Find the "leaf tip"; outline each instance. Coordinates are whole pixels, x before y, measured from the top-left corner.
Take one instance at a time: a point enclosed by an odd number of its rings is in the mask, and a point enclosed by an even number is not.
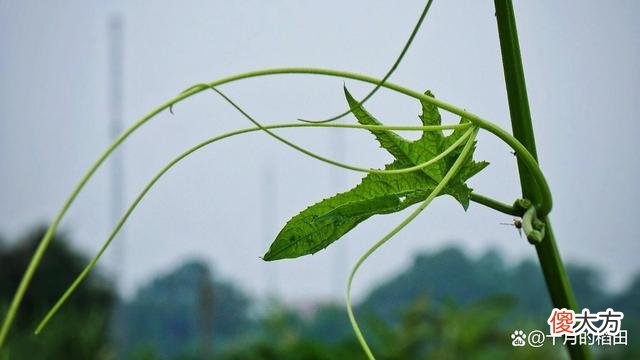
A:
[[[344,85],[343,83],[343,91],[348,102],[349,102],[353,101],[353,97],[348,90],[345,83]]]
[[[266,262],[270,262],[271,261],[276,260],[275,256],[273,255],[271,251],[267,251],[260,259]]]

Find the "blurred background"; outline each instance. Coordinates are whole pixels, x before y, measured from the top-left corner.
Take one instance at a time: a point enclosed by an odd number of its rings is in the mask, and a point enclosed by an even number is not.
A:
[[[250,124],[221,99],[204,92],[162,113],[129,138],[99,170],[71,208],[30,289],[3,355],[10,359],[66,357],[110,359],[322,359],[363,358],[346,317],[344,288],[349,270],[360,254],[403,219],[406,213],[374,217],[325,250],[311,256],[268,264],[259,259],[287,220],[308,205],[358,184],[362,175],[339,170],[299,154],[261,133],[244,135],[207,147],[185,160],[160,180],[138,207],[93,274],[41,336],[31,336],[34,326],[98,249],[128,205],[162,166],[198,141]],[[400,51],[424,5],[423,1],[357,1],[345,2],[253,1],[65,1],[49,2],[0,0],[0,310],[3,314],[38,240],[84,172],[121,131],[189,86],[245,71],[284,66],[324,67],[382,76]],[[609,307],[625,312],[623,327],[629,330],[629,346],[596,349],[602,358],[637,358],[640,285],[638,210],[640,167],[638,156],[640,79],[639,2],[617,1],[516,2],[515,8],[540,161],[554,193],[553,226],[580,305],[599,312]],[[355,307],[368,339],[381,358],[563,358],[561,347],[513,349],[509,337],[515,328],[544,330],[551,307],[533,248],[511,226],[500,226],[512,218],[472,203],[467,213],[449,197],[440,197],[418,218],[364,264],[354,284]],[[511,129],[492,1],[437,1],[392,81],[419,90],[431,89],[437,97]],[[220,88],[264,123],[290,122],[298,117],[323,118],[346,110],[340,79],[293,75],[245,80]],[[305,129],[280,131],[282,135],[325,156],[360,166],[380,167],[391,159],[366,132],[356,130]],[[492,163],[469,184],[483,193],[510,202],[519,196],[515,159],[507,147],[487,134],[481,134],[475,158]],[[416,124],[420,103],[382,89],[365,107],[387,124]],[[372,86],[346,80],[353,95],[363,97]],[[458,122],[456,117],[443,113],[445,122]]]

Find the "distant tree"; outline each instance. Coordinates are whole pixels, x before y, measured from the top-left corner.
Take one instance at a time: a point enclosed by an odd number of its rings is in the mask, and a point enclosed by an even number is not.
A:
[[[36,325],[88,262],[86,258],[70,247],[68,240],[62,235],[57,235],[53,240],[26,294],[9,337],[9,343],[0,352],[12,359],[98,359],[108,357],[111,353],[109,325],[115,295],[111,285],[97,273],[91,276],[75,293],[39,336],[32,335]],[[39,227],[11,246],[0,246],[0,306],[4,313],[27,265],[39,241],[46,231],[46,227]]]
[[[401,319],[395,326],[383,321],[370,321],[370,332],[380,359],[390,360],[421,359],[563,359],[563,350],[558,347],[530,348],[513,348],[510,336],[514,329],[503,326],[515,304],[510,296],[494,296],[460,306],[451,301],[434,308],[432,302],[426,297],[418,298],[408,307],[401,310]]]
[[[365,359],[356,340],[352,336],[344,337],[338,342],[328,342],[319,340],[314,337],[314,332],[308,328],[310,324],[306,323],[297,312],[287,308],[281,304],[272,304],[271,309],[259,319],[256,329],[257,333],[253,337],[240,339],[226,348],[216,359],[231,360],[322,360],[345,359]]]
[[[411,267],[372,290],[370,294],[356,310],[361,318],[361,325],[379,359],[422,359],[426,358],[449,359],[465,358],[482,359],[563,359],[565,355],[561,347],[515,348],[511,345],[511,335],[515,329],[530,331],[536,329],[544,330],[551,307],[539,267],[528,260],[509,266],[497,251],[490,251],[477,258],[471,258],[458,248],[448,248],[435,253],[418,255]],[[285,307],[275,308],[260,320],[260,331],[252,338],[237,341],[223,353],[222,359],[307,359],[362,358],[342,306],[326,304],[318,307],[310,319],[304,318],[292,310]],[[584,304],[603,311],[605,306],[624,311],[639,302],[640,277],[626,291],[614,296],[603,291],[601,274],[588,266],[570,266],[566,267],[577,294]],[[636,358],[628,355],[638,353],[638,346],[597,349],[598,358],[615,359]],[[625,317],[624,329],[635,330],[634,311],[629,311],[629,317]]]
[[[637,319],[636,321],[640,320],[640,273],[637,273],[627,288],[618,294],[611,300],[610,307],[625,312],[625,317]]]
[[[493,251],[489,252],[479,259],[471,259],[457,247],[450,247],[435,253],[417,255],[409,268],[373,289],[361,304],[362,311],[370,311],[388,321],[397,322],[401,318],[398,309],[406,309],[417,298],[428,297],[435,308],[448,301],[453,301],[457,304],[462,305],[478,301],[492,295],[509,294],[514,294],[514,285],[513,272],[507,268],[499,254]],[[537,269],[538,283],[543,280]],[[536,295],[536,297],[547,296],[544,292]]]
[[[138,353],[143,349],[151,349],[165,357],[175,357],[188,358],[192,356],[204,359],[220,345],[239,335],[249,327],[248,313],[249,301],[248,297],[233,285],[214,278],[206,263],[194,260],[189,261],[167,274],[159,276],[149,284],[140,288],[132,300],[121,305],[118,310],[118,329],[124,336],[119,340],[122,356]]]
[[[315,311],[312,319],[305,327],[304,334],[311,339],[331,344],[335,344],[343,341],[347,338],[352,338],[353,334],[349,320],[346,315],[346,310],[344,306],[335,304],[327,304],[321,306]]]
[[[452,247],[431,254],[423,254],[416,256],[411,267],[372,290],[360,307],[366,311],[372,311],[390,321],[398,321],[400,317],[397,309],[406,307],[417,297],[428,295],[435,307],[447,301],[452,301],[460,305],[468,304],[494,295],[510,295],[517,301],[513,311],[520,314],[540,318],[550,313],[551,305],[539,266],[527,259],[514,266],[507,266],[499,252],[489,251],[477,259],[470,258],[458,248]],[[595,269],[585,266],[567,265],[567,271],[577,298],[581,301],[580,306],[603,310],[611,306],[612,297],[603,290],[601,275]]]

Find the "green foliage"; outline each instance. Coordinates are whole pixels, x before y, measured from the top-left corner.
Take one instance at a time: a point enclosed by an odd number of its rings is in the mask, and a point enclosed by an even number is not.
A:
[[[441,251],[421,254],[415,257],[413,265],[401,273],[376,287],[358,308],[362,318],[363,329],[368,335],[370,344],[378,359],[468,359],[564,359],[562,346],[548,344],[538,349],[530,347],[518,348],[511,346],[510,334],[516,329],[530,330],[547,328],[546,320],[552,306],[545,292],[544,278],[534,262],[527,260],[510,266],[498,251],[490,251],[477,258],[471,257],[459,248],[446,248]],[[235,359],[269,359],[267,354],[286,359],[363,358],[359,351],[347,352],[353,344],[353,336],[345,330],[348,326],[339,315],[344,309],[331,304],[320,306],[311,318],[303,320],[291,310],[281,309],[268,314],[264,321],[264,334],[251,341],[239,343],[229,348],[227,354]],[[636,284],[632,284],[620,294],[603,293],[601,285],[593,280],[600,274],[596,269],[569,265],[569,275],[578,295],[597,294],[601,302],[583,304],[592,309],[604,309],[615,304],[617,299],[625,299],[627,306],[612,306],[625,312],[623,327],[633,334],[639,317],[625,315],[633,314],[639,300]],[[632,341],[628,347],[597,348],[598,358],[615,359],[633,359],[640,348]],[[290,352],[300,350],[299,354]]]
[[[460,155],[461,149],[457,148],[450,153],[434,163],[417,171],[390,174],[370,173],[355,188],[326,199],[309,207],[291,219],[280,232],[264,257],[266,261],[297,257],[314,253],[325,248],[364,221],[374,215],[394,213],[426,199],[451,168],[456,159]],[[446,137],[442,131],[424,131],[420,139],[413,141],[409,141],[390,131],[370,130],[382,146],[396,159],[386,166],[386,170],[409,168],[437,158],[442,153],[462,137],[465,131],[461,129],[456,129]],[[469,204],[471,190],[465,182],[484,168],[489,163],[472,161],[473,150],[462,166],[441,193],[451,195],[466,209]],[[345,87],[345,96],[358,122],[363,125],[383,125],[356,102]],[[420,118],[424,126],[441,125],[441,117],[436,106],[422,101],[422,112]],[[459,123],[467,123],[464,117]]]
[[[377,85],[360,103],[345,90],[350,110],[332,118],[315,122],[331,122],[352,111],[361,125],[380,125],[361,105],[381,87],[387,87],[422,100],[423,113],[419,116],[424,125],[440,125],[441,119],[436,105],[462,116],[461,123],[473,122],[473,134],[463,150],[457,148],[458,142],[468,135],[459,128],[446,137],[441,131],[424,131],[419,141],[408,141],[385,129],[370,129],[383,147],[396,159],[385,166],[385,170],[401,170],[429,164],[414,172],[409,171],[388,173],[371,172],[353,189],[316,203],[292,218],[280,232],[264,257],[267,261],[312,254],[325,248],[373,215],[395,213],[423,200],[421,206],[359,259],[349,277],[347,291],[347,310],[359,341],[369,358],[374,358],[355,321],[350,302],[350,286],[356,271],[368,256],[418,215],[436,195],[449,194],[467,210],[472,192],[465,182],[488,164],[473,161],[474,138],[480,128],[490,131],[515,149],[518,158],[523,196],[535,206],[528,209],[523,218],[524,230],[529,240],[535,241],[550,293],[557,307],[578,309],[556,247],[554,236],[546,218],[552,206],[551,192],[537,163],[535,145],[512,5],[510,1],[496,1],[496,13],[513,129],[517,139],[496,126],[474,115],[453,106],[433,100],[429,91],[426,95],[385,82],[399,64],[420,27],[431,5],[429,0],[401,53],[382,80],[333,70],[294,68],[262,70],[241,74],[190,88],[145,116],[119,136],[90,168],[69,196],[37,248],[31,249],[34,255],[19,285],[15,283],[13,275],[0,283],[17,289],[0,330],[0,348],[5,340],[22,300],[34,309],[39,309],[40,301],[49,298],[37,293],[30,304],[26,290],[60,222],[80,191],[102,163],[129,135],[157,114],[186,98],[206,89],[213,89],[226,98],[215,86],[250,77],[277,74],[296,73],[321,74],[363,80]],[[477,310],[472,307],[452,316],[446,312],[445,321],[436,321],[437,326],[421,321],[426,313],[424,305],[410,309],[408,318],[403,323],[395,343],[383,356],[390,359],[419,358],[428,355],[438,358],[477,358],[481,355],[487,358],[503,357],[492,349],[478,353],[477,346],[487,332],[492,335],[505,304],[490,304]],[[236,106],[235,107],[259,127],[225,134],[194,147],[166,166],[149,184],[128,210],[96,257],[45,318],[36,333],[45,325],[88,273],[147,191],[169,168],[192,152],[222,138],[259,129],[312,157],[346,168],[361,170],[322,158],[275,135]],[[323,352],[314,344],[307,344],[294,337],[292,341],[285,341],[284,348],[297,359],[352,358],[352,355]],[[211,320],[213,305],[210,280],[205,279],[205,291],[206,304],[199,304],[200,327],[207,334],[211,333]],[[7,353],[17,347],[18,357],[57,358],[66,357],[58,348],[40,353],[26,345],[10,345],[0,359],[7,358]],[[102,334],[102,326],[84,331],[74,342],[74,350],[96,339],[95,334]],[[271,341],[266,348],[260,347],[256,356],[244,354],[240,358],[285,358],[284,353],[268,350]],[[488,198],[475,196],[474,200],[503,212],[512,213],[508,206]],[[585,348],[569,347],[572,358],[588,358],[590,353]],[[442,343],[434,342],[427,347],[422,342],[422,338],[434,334],[444,334]],[[476,325],[466,337],[458,337],[460,326]],[[177,324],[177,329],[187,333],[191,324]],[[138,355],[142,358],[150,358],[154,354],[143,349]],[[78,314],[68,309],[68,319],[76,319]],[[99,324],[102,313],[98,313],[98,320],[91,320],[91,326]],[[385,340],[393,339],[394,332],[387,332]],[[4,311],[6,304],[0,297],[0,309]],[[9,269],[23,268],[24,263]],[[74,274],[74,268],[63,274]],[[81,358],[96,357],[85,354]],[[451,326],[438,326],[452,322]],[[60,331],[62,338],[68,333]],[[623,304],[629,299],[620,298]],[[541,216],[534,218],[537,210]],[[99,348],[96,343],[89,348]]]
[[[462,307],[452,301],[440,307],[433,307],[427,296],[415,298],[408,306],[398,309],[402,312],[401,320],[395,325],[380,321],[374,322],[372,342],[376,342],[380,359],[492,359],[561,359],[561,349],[550,347],[536,349],[531,347],[514,349],[511,345],[509,335],[512,330],[505,322],[514,301],[508,297],[489,297]]]
[[[69,285],[75,276],[84,266],[87,259],[71,248],[64,236],[57,236],[49,249],[49,256],[44,258],[33,285],[26,294],[23,305],[23,310],[18,316],[14,330],[5,346],[0,351],[0,359],[101,359],[110,357],[111,347],[111,338],[109,334],[111,309],[115,299],[115,295],[110,285],[97,274],[71,298],[67,307],[61,311],[59,318],[52,322],[50,331],[37,337],[33,336],[33,330],[36,323],[54,300],[58,297],[60,289]],[[14,291],[20,281],[21,275],[45,230],[38,228],[12,246],[0,247],[0,262],[2,269],[0,273],[0,310],[4,313]]]
[[[472,258],[458,247],[449,247],[433,253],[425,253],[415,256],[412,264],[404,271],[377,285],[361,303],[358,310],[363,313],[372,313],[393,324],[398,321],[398,309],[406,308],[417,298],[429,296],[432,308],[436,309],[451,301],[461,306],[465,306],[489,297],[506,295],[514,298],[513,314],[523,318],[537,319],[537,327],[546,327],[546,320],[553,306],[547,296],[543,275],[533,260],[525,260],[517,264],[509,265],[498,251],[492,250],[477,258]],[[571,284],[577,295],[584,299],[580,306],[599,311],[611,307],[626,314],[625,321],[639,317],[633,315],[637,308],[636,304],[640,299],[640,294],[635,294],[633,285],[616,295],[605,292],[602,288],[599,272],[592,268],[568,264],[567,268]],[[617,299],[626,299],[622,303]]]
[[[401,314],[399,322],[389,322],[372,314],[365,319],[365,324],[371,335],[371,345],[376,350],[377,358],[386,360],[435,359],[561,359],[561,348],[549,346],[541,349],[528,348],[514,348],[511,344],[510,334],[513,330],[509,315],[514,303],[511,298],[502,296],[491,297],[462,306],[452,302],[436,307],[432,306],[429,298],[425,296],[416,298],[410,303],[397,310]],[[295,314],[285,308],[278,308],[268,314],[263,321],[263,334],[252,340],[238,343],[229,347],[215,358],[228,359],[298,359],[302,360],[329,359],[360,359],[364,357],[355,340],[347,335],[341,340],[326,341],[308,335],[314,328],[326,326],[326,321],[315,316],[311,321],[303,322]],[[324,334],[330,338],[335,334]]]
[[[175,359],[359,359],[364,357],[349,329],[343,306],[320,303],[311,316],[303,316],[293,309],[281,305],[251,316],[250,298],[238,288],[213,276],[205,264],[195,261],[185,263],[169,273],[158,277],[139,291],[134,299],[124,304],[117,313],[116,322],[111,326],[108,308],[101,308],[98,304],[109,304],[113,295],[105,296],[104,282],[91,281],[79,290],[46,331],[36,337],[32,336],[33,325],[61,287],[67,284],[72,273],[77,271],[83,260],[60,239],[54,239],[51,255],[43,264],[45,271],[37,274],[33,290],[42,300],[28,292],[25,304],[27,311],[22,312],[7,345],[0,353],[0,360],[31,358],[99,359],[118,358],[137,360]],[[418,255],[408,269],[376,287],[358,307],[363,319],[363,326],[379,359],[463,358],[510,359],[561,358],[560,347],[514,349],[509,342],[510,331],[516,328],[528,330],[544,328],[551,305],[545,295],[543,278],[533,262],[527,261],[511,266],[505,263],[499,252],[493,250],[474,260],[458,248],[448,248],[438,252]],[[569,265],[569,276],[579,296],[600,301],[581,305],[594,309],[614,308],[625,312],[624,328],[632,331],[638,328],[637,304],[640,276],[623,292],[614,295],[603,292],[599,284],[599,272],[592,268]],[[18,245],[0,247],[0,263],[8,269],[0,275],[1,300],[6,301],[19,277],[19,265],[23,265],[42,233],[38,230]],[[638,347],[632,342],[629,347],[600,349],[599,357],[609,359],[637,358]],[[208,297],[207,284],[212,285],[212,311],[207,310]],[[212,332],[201,320],[212,319]],[[116,334],[116,343],[111,342],[109,333]],[[205,343],[213,345],[207,354]]]
[[[258,321],[256,337],[233,344],[222,351],[220,358],[232,360],[252,359],[331,359],[329,351],[330,347],[326,345],[303,336],[305,323],[297,313],[279,304],[273,304],[272,308]]]

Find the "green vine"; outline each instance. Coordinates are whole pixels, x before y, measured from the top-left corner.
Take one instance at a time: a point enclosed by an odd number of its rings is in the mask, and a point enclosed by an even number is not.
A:
[[[135,131],[140,128],[159,113],[184,100],[207,89],[211,89],[221,85],[248,78],[284,74],[307,74],[322,75],[352,79],[372,83],[380,83],[380,80],[364,75],[329,69],[305,68],[280,68],[262,70],[244,73],[225,78],[203,85],[197,85],[190,88],[160,106],[136,122],[114,141],[90,168],[73,190],[44,236],[34,254],[13,299],[6,316],[0,334],[0,345],[3,343],[20,303],[29,284],[53,235],[67,211],[79,193],[108,156]],[[476,115],[444,102],[401,86],[386,82],[382,86],[433,105],[463,117],[473,124],[492,133],[501,139],[515,151],[518,157],[522,159],[536,177],[536,182],[540,184],[542,192],[548,200],[541,204],[539,212],[549,211],[551,207],[551,195],[546,181],[536,162],[523,145],[505,131],[488,121],[483,119]],[[332,127],[377,129],[375,126],[360,126],[344,124],[311,124],[317,127]],[[475,195],[474,199],[483,204],[499,209],[503,208],[499,202]],[[379,127],[380,130],[429,130],[424,127],[395,126],[397,127]],[[440,129],[455,128],[456,125],[439,127]],[[359,169],[368,172],[372,169]],[[337,166],[337,161],[332,163]],[[257,127],[254,131],[261,128]]]
[[[309,68],[280,68],[249,72],[225,78],[203,85],[196,85],[163,104],[135,123],[113,142],[90,168],[71,193],[41,241],[31,261],[15,294],[4,321],[0,337],[0,346],[4,340],[26,290],[52,237],[70,206],[92,176],[105,160],[126,138],[159,113],[189,97],[199,93],[206,89],[214,89],[220,85],[248,78],[281,74],[308,74],[323,75],[346,78],[372,83],[380,83],[380,80],[368,76],[336,70]],[[547,200],[540,205],[538,212],[542,213],[550,211],[551,205],[551,195],[546,181],[536,162],[523,145],[505,131],[488,121],[483,119],[476,115],[434,98],[392,83],[384,83],[382,86],[433,105],[461,116],[473,124],[492,133],[501,139],[515,151],[518,157],[523,159],[536,178],[536,182],[541,185],[541,190]],[[364,128],[371,130],[429,130],[429,127],[404,127],[400,126],[392,127],[360,126],[344,124],[309,124],[316,127]],[[473,198],[479,202],[500,209],[504,207],[497,202],[477,195]],[[359,168],[344,164],[339,164],[349,169],[372,173],[372,169]],[[466,127],[454,125],[436,127],[440,129],[451,129]],[[319,159],[339,166],[337,162],[318,156],[313,156]],[[259,126],[250,131],[270,129],[275,127]],[[74,287],[69,289],[60,304],[71,294]],[[411,171],[419,169],[425,165],[421,164],[414,167]],[[294,127],[294,123],[289,125],[280,127]],[[88,271],[83,273],[82,278],[86,277]],[[299,152],[305,150],[297,146]],[[49,319],[55,311],[47,315]],[[124,223],[117,225],[118,230]],[[135,199],[136,206],[140,199]],[[239,130],[240,133],[249,131]],[[303,123],[295,126],[303,126]]]
[[[465,208],[472,201],[506,214],[522,217],[522,227],[530,243],[540,245],[550,231],[545,220],[553,206],[551,192],[534,154],[514,136],[486,119],[436,98],[429,92],[421,93],[387,81],[401,62],[420,28],[432,4],[429,0],[398,57],[382,79],[354,73],[330,69],[295,67],[258,70],[230,76],[207,83],[196,84],[155,109],[138,121],[117,138],[92,165],[74,188],[40,242],[24,274],[0,329],[0,349],[4,342],[26,291],[58,226],[77,196],[104,161],[132,134],[157,115],[190,97],[209,89],[217,93],[255,126],[233,131],[210,138],[186,150],[167,164],[149,181],[123,215],[98,252],[46,315],[36,329],[36,334],[41,331],[92,270],[149,190],[175,165],[197,151],[218,141],[238,135],[259,131],[308,156],[337,167],[368,174],[359,185],[348,191],[314,204],[291,219],[280,232],[263,259],[268,261],[311,254],[328,246],[363,221],[374,215],[398,212],[414,204],[419,204],[414,211],[360,257],[349,274],[346,291],[348,315],[356,336],[368,358],[374,359],[373,353],[365,340],[356,320],[351,304],[351,287],[356,273],[366,259],[414,219],[439,195],[450,194]],[[348,110],[325,120],[297,119],[304,123],[271,124],[263,125],[218,89],[223,85],[250,78],[285,74],[302,74],[335,77],[375,84],[374,88],[357,102],[345,88],[345,95],[349,104]],[[473,161],[473,155],[477,134],[481,129],[493,134],[514,150],[520,165],[529,172],[536,196],[532,199],[519,199],[510,205],[474,192],[466,184],[466,180],[481,171],[489,163]],[[272,131],[279,128],[314,128],[367,129],[395,159],[383,169],[365,168],[336,161],[317,154],[288,140]],[[383,87],[420,101],[423,112],[421,116],[422,126],[385,126],[363,108],[364,103]],[[462,117],[459,124],[442,125],[438,108]],[[410,142],[393,131],[421,131],[423,136],[418,140]],[[328,124],[342,118],[352,113],[360,124]],[[450,135],[444,137],[443,130],[453,130]]]

